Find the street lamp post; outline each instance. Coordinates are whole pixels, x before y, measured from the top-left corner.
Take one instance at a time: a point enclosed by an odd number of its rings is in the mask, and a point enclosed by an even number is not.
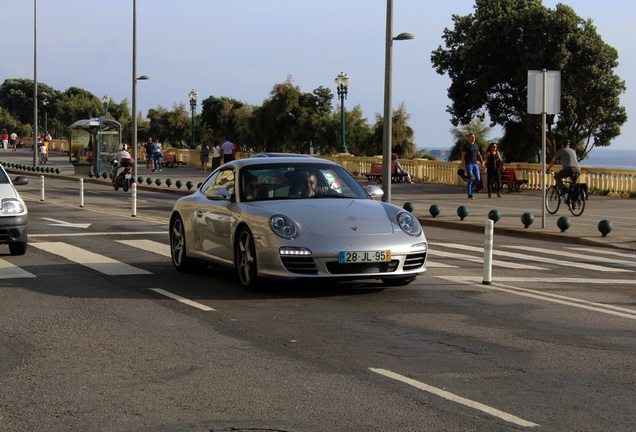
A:
[[[383,167],[382,186],[384,193],[382,201],[391,202],[391,165],[392,143],[392,48],[393,40],[407,40],[415,38],[411,33],[400,33],[397,37],[393,38],[393,24],[392,20],[393,8],[393,0],[387,0],[387,15],[386,38],[385,71],[384,117],[383,138]]]
[[[133,175],[137,176],[138,163],[137,162],[137,110],[137,93],[136,88],[138,80],[147,80],[150,78],[146,75],[137,76],[136,67],[136,0],[133,0],[133,24],[132,59],[132,138],[131,144],[133,152]],[[136,181],[135,179],[133,191],[133,203],[132,216],[136,218]]]
[[[48,101],[45,96],[45,98],[42,103],[44,108],[45,120],[44,127],[45,133],[48,132],[48,124],[47,126],[48,114],[47,109]]]
[[[101,99],[101,101],[104,107],[105,113],[105,115],[107,115],[110,98],[106,93]]]
[[[196,102],[199,96],[199,94],[193,89],[188,95],[190,102],[191,109],[192,115],[192,129],[191,148],[194,149],[195,147],[194,124],[194,118],[196,107]]]
[[[335,82],[337,86],[337,93],[341,100],[341,121],[342,133],[341,148],[340,153],[348,153],[345,139],[345,114],[344,101],[346,98],[348,91],[348,87],[350,83],[350,79],[347,74],[342,72],[336,77]]]

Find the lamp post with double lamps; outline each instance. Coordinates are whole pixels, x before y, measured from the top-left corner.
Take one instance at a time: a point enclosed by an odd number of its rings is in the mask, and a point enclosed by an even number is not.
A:
[[[346,98],[348,91],[348,87],[350,83],[350,79],[347,74],[342,72],[336,77],[335,82],[337,86],[337,93],[341,100],[341,118],[342,136],[340,153],[348,153],[345,139],[345,116],[344,101]]]
[[[192,128],[191,148],[194,149],[195,147],[194,126],[194,118],[196,107],[196,102],[199,96],[199,94],[193,89],[188,95],[190,102],[191,109],[192,115]]]
[[[392,143],[392,60],[392,50],[393,40],[407,40],[414,39],[413,35],[409,33],[401,33],[397,36],[393,38],[393,0],[387,0],[386,48],[385,61],[385,83],[384,106],[383,148],[383,165],[382,186],[384,193],[382,200],[385,202],[391,202],[391,165]]]

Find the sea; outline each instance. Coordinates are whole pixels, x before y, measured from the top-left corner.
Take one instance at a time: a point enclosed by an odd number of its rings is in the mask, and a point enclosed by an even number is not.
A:
[[[594,148],[590,153],[588,158],[580,162],[581,165],[586,166],[591,166],[597,168],[636,169],[636,149],[614,149],[610,148]]]
[[[594,148],[589,154],[587,159],[580,161],[580,164],[584,166],[589,166],[597,168],[635,169],[636,169],[636,149],[613,149],[610,147],[604,147],[600,148]],[[438,149],[440,148],[428,150],[434,155],[442,160],[446,160],[446,157],[449,151],[448,149]]]

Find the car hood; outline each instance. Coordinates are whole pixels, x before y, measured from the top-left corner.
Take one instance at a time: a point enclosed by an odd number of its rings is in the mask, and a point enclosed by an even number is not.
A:
[[[251,203],[254,207],[258,207],[272,214],[282,214],[290,217],[298,223],[303,230],[309,230],[319,235],[324,234],[332,236],[350,235],[354,231],[359,234],[367,234],[380,235],[393,233],[393,226],[388,214],[381,203],[373,200],[355,199],[324,199],[305,199],[278,201],[267,201]]]
[[[0,199],[13,198],[15,198],[21,201],[22,201],[17,192],[11,184],[7,183],[4,183],[0,184]]]

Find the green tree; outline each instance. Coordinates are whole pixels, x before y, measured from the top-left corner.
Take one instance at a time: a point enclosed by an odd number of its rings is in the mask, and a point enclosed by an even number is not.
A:
[[[404,101],[399,105],[397,110],[393,110],[392,123],[392,153],[396,153],[399,158],[413,158],[417,152],[415,144],[413,140],[414,136],[414,131],[408,124],[411,115],[406,112]],[[376,119],[371,136],[371,147],[373,150],[373,154],[382,154],[384,119],[382,115],[376,112]]]
[[[164,147],[170,146],[178,148],[188,148],[190,142],[192,125],[190,115],[184,103],[174,104],[171,112],[161,106],[156,109],[149,109],[147,116],[149,121],[149,125],[146,132],[146,136],[157,137]]]
[[[476,0],[475,13],[464,16],[453,15],[454,29],[444,29],[443,37],[446,48],[440,47],[432,53],[431,60],[438,74],[448,74],[453,82],[447,92],[452,104],[446,110],[452,115],[452,125],[467,124],[485,110],[493,123],[504,126],[510,122],[521,122],[534,139],[536,146],[541,147],[541,116],[527,114],[527,70],[545,69],[561,71],[562,111],[558,117],[557,130],[553,130],[555,116],[548,116],[548,155],[553,154],[558,134],[576,143],[586,141],[591,145],[607,146],[613,138],[620,134],[620,128],[627,118],[624,108],[619,105],[619,95],[625,91],[625,84],[613,72],[618,63],[616,50],[603,42],[590,20],[583,20],[568,6],[559,3],[554,10],[544,7],[540,0]]]

